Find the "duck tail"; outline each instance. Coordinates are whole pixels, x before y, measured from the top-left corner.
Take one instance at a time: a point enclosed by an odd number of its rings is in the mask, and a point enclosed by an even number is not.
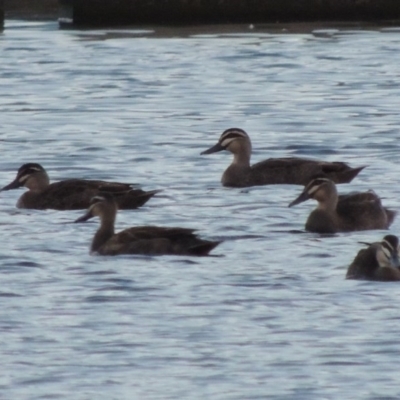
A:
[[[397,215],[397,212],[389,209],[385,208],[386,215],[387,215],[388,227],[392,224]]]
[[[203,241],[203,243],[190,247],[189,252],[191,255],[202,256],[206,256],[216,247],[222,242],[220,241]]]
[[[352,168],[346,171],[344,171],[340,173],[340,177],[341,183],[348,183],[352,181],[366,166],[362,166],[357,168]]]

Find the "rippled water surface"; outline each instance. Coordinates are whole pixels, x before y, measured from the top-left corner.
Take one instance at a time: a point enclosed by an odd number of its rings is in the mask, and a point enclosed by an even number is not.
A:
[[[1,352],[0,397],[6,399],[280,399],[398,399],[400,395],[399,361],[400,353],[399,285],[344,280],[345,270],[361,246],[360,241],[377,241],[386,233],[382,231],[357,232],[326,237],[300,232],[314,204],[310,201],[292,209],[286,207],[302,190],[296,186],[264,186],[244,190],[223,188],[218,181],[232,157],[226,152],[203,157],[198,154],[215,143],[223,129],[235,126],[245,129],[253,139],[254,160],[291,155],[348,161],[352,166],[369,165],[352,184],[340,186],[341,192],[373,188],[389,207],[400,210],[399,172],[400,31],[392,28],[369,31],[324,30],[306,34],[267,34],[256,30],[233,34],[175,33],[165,36],[149,31],[59,31],[56,24],[8,21],[0,40],[0,149],[0,187],[11,181],[22,162],[41,162],[54,180],[76,177],[116,180],[142,184],[144,189],[164,189],[140,210],[120,212],[117,230],[136,224],[154,224],[197,228],[202,236],[224,241],[209,258],[171,257],[96,257],[88,254],[88,247],[98,222],[77,225],[67,224],[82,213],[15,209],[15,204],[23,189],[0,193],[1,250],[0,327]],[[400,234],[400,217],[390,231]]]

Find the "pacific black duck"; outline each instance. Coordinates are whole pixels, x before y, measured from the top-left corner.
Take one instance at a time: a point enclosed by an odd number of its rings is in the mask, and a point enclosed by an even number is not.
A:
[[[1,189],[0,191],[5,191],[18,188],[24,186],[29,189],[19,199],[17,203],[17,208],[69,210],[84,209],[89,207],[91,198],[103,192],[109,192],[114,195],[119,209],[134,209],[140,207],[156,194],[160,190],[146,191],[133,187],[129,184],[96,180],[70,179],[57,182],[50,184],[49,176],[46,171],[40,164],[34,163],[28,163],[21,166],[18,171],[16,178],[9,184]]]
[[[400,281],[400,271],[398,268],[400,264],[398,252],[399,250],[399,239],[393,235],[388,235],[383,238],[382,242],[379,242],[368,244],[368,248],[360,250],[347,271],[346,279],[361,279],[379,281]]]
[[[306,231],[321,233],[330,233],[354,231],[378,229],[388,229],[397,213],[382,206],[381,199],[372,191],[352,193],[338,196],[336,186],[332,180],[325,178],[316,178],[311,181],[297,198],[288,205],[290,207],[310,199],[315,199],[318,203],[317,208],[310,213],[305,226]]]
[[[252,149],[251,141],[248,135],[244,130],[237,128],[231,128],[224,131],[219,139],[218,143],[200,154],[209,154],[225,150],[230,151],[234,156],[233,162],[223,173],[221,181],[224,186],[237,187],[247,187],[260,185],[277,184],[292,184],[305,185],[315,176],[324,176],[332,180],[336,183],[348,183],[365,167],[351,168],[348,164],[341,162],[330,162],[294,157],[269,159],[250,165],[250,160]]]
[[[174,227],[142,226],[134,227],[126,229],[118,233],[114,233],[114,227],[117,211],[117,205],[112,195],[109,194],[93,197],[92,204],[86,214],[76,220],[75,222],[81,222],[86,221],[96,216],[100,217],[100,226],[93,239],[90,249],[92,253],[97,253],[101,255],[135,254],[158,255],[176,255],[205,256],[221,242],[215,241],[209,241],[198,238],[195,234],[193,229]]]

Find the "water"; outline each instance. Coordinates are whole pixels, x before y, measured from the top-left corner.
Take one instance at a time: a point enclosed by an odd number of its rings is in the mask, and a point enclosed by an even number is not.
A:
[[[352,166],[369,165],[352,184],[339,187],[342,192],[372,188],[383,197],[385,205],[399,210],[399,99],[400,31],[394,28],[371,31],[320,30],[309,34],[270,34],[256,30],[239,33],[193,33],[173,31],[166,36],[143,30],[97,31],[59,31],[56,24],[8,21],[0,40],[0,109],[1,187],[11,181],[22,162],[41,162],[54,180],[76,177],[116,180],[142,184],[144,189],[165,189],[140,210],[120,212],[117,230],[136,224],[154,224],[197,228],[202,237],[225,240],[210,258],[170,257],[93,257],[87,251],[98,221],[77,226],[68,224],[82,213],[15,209],[15,203],[23,190],[0,193],[1,263],[0,316],[1,350],[0,399],[195,399],[232,400],[273,398],[281,400],[340,399],[399,399],[400,391],[398,372],[399,346],[398,285],[344,280],[346,269],[364,242],[380,240],[386,231],[357,232],[326,237],[300,232],[313,205],[311,201],[288,210],[287,205],[300,193],[300,186],[266,186],[242,190],[223,188],[218,182],[231,157],[227,152],[203,157],[198,154],[215,143],[223,129],[236,126],[245,129],[253,139],[253,162],[266,158],[294,155],[348,161]],[[391,227],[391,233],[399,234],[400,218]]]

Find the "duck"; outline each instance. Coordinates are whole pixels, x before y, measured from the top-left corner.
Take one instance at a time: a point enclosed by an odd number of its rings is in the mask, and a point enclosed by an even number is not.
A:
[[[86,221],[96,216],[100,218],[100,226],[93,238],[90,249],[90,253],[95,254],[111,256],[125,254],[160,255],[176,255],[199,256],[206,256],[217,246],[222,242],[218,241],[212,241],[200,239],[195,233],[194,229],[175,227],[143,226],[131,227],[115,234],[114,228],[117,211],[117,204],[113,195],[106,193],[101,195],[93,197],[91,201],[91,206],[85,214],[74,221],[78,223]]]
[[[9,184],[0,189],[0,192],[19,188],[24,186],[29,189],[18,200],[16,205],[18,208],[35,209],[75,210],[80,209],[85,209],[89,207],[91,198],[103,192],[109,192],[115,195],[116,201],[120,209],[134,209],[143,205],[161,190],[145,191],[134,187],[130,184],[97,180],[69,179],[57,182],[51,183],[48,175],[45,169],[39,163],[26,163],[20,167],[14,180]]]
[[[282,184],[307,185],[313,176],[325,176],[337,183],[348,183],[360,173],[365,167],[352,168],[347,164],[343,162],[331,162],[302,158],[293,157],[281,158],[272,158],[250,165],[250,160],[252,149],[251,141],[249,136],[244,130],[237,128],[231,128],[224,131],[221,135],[217,144],[202,152],[201,155],[206,155],[218,152],[224,150],[230,151],[234,156],[233,162],[223,173],[221,181],[223,186],[230,187],[247,187],[274,184]]]
[[[382,206],[381,200],[377,194],[371,190],[366,192],[355,192],[339,196],[334,182],[327,178],[316,177],[309,183],[298,197],[289,204],[289,208],[310,199],[315,199],[318,203],[317,208],[311,212],[304,227],[308,232],[325,233],[332,234],[330,233],[357,231],[379,229],[388,229],[393,222],[396,216],[396,212]]]
[[[378,281],[400,281],[400,267],[399,254],[399,240],[397,236],[393,235],[386,235],[381,242],[371,243],[363,243],[369,246],[368,247],[360,250],[348,269],[346,275],[346,279],[360,279]]]

